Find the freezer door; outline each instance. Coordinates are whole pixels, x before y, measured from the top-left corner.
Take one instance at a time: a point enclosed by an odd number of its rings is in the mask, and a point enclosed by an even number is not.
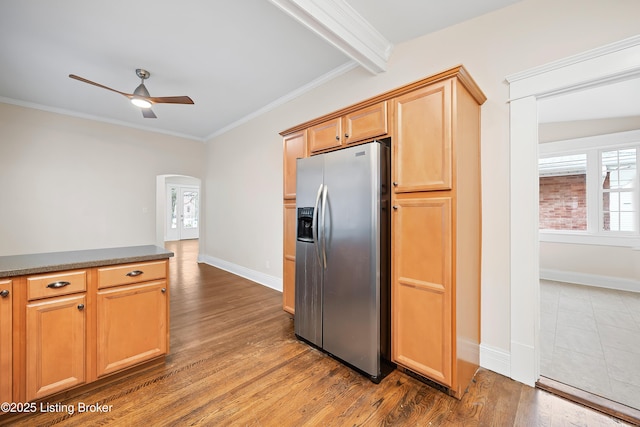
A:
[[[379,221],[380,197],[380,144],[371,143],[330,153],[326,156],[324,180],[327,192],[324,223],[327,264],[324,279],[323,347],[326,351],[372,376],[380,375],[380,348],[379,251],[380,226]]]
[[[294,331],[297,336],[317,346],[322,348],[322,288],[323,270],[319,263],[320,255],[318,237],[317,221],[313,223],[315,242],[296,240],[295,302]],[[323,160],[321,156],[297,159],[296,194],[296,209],[312,208],[316,218],[319,211],[319,205],[318,190],[322,190],[323,180]]]

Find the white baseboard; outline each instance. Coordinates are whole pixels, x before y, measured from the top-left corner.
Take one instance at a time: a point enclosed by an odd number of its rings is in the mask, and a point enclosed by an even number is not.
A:
[[[215,257],[204,255],[198,255],[198,262],[204,263],[232,273],[262,285],[281,292],[283,288],[282,279],[277,277],[253,270]]]
[[[509,353],[505,351],[485,344],[480,344],[480,366],[484,368],[505,376],[510,377],[511,358]]]
[[[549,269],[540,269],[540,279],[557,281],[605,288],[617,290],[636,292],[640,292],[640,281],[610,276],[603,276],[583,273],[564,271]]]

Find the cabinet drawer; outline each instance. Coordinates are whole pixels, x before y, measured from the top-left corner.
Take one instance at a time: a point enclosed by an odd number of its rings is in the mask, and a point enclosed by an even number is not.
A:
[[[122,285],[166,278],[166,261],[159,261],[157,262],[150,262],[120,265],[109,267],[103,267],[98,269],[98,287],[99,289]]]
[[[81,271],[75,271],[61,272],[53,274],[34,276],[27,278],[27,296],[29,300],[41,299],[56,296],[86,291],[86,270]]]

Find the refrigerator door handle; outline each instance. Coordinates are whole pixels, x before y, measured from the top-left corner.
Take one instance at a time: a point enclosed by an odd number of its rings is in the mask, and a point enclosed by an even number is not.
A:
[[[322,265],[322,261],[320,253],[319,239],[318,232],[318,209],[323,187],[323,184],[320,184],[317,194],[313,213],[312,224],[312,235],[315,248],[316,256],[320,265]]]
[[[323,261],[324,269],[328,268],[327,267],[326,244],[326,237],[327,235],[325,219],[326,217],[327,195],[328,191],[328,186],[324,185],[322,197],[322,247]]]

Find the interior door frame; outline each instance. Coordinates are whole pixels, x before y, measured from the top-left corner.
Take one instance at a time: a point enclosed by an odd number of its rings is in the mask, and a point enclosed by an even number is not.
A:
[[[599,86],[640,76],[640,35],[506,77],[510,91],[510,292],[510,316],[511,336],[509,377],[533,387],[540,376],[540,356],[539,333],[540,329],[538,203],[538,110],[537,99]]]

